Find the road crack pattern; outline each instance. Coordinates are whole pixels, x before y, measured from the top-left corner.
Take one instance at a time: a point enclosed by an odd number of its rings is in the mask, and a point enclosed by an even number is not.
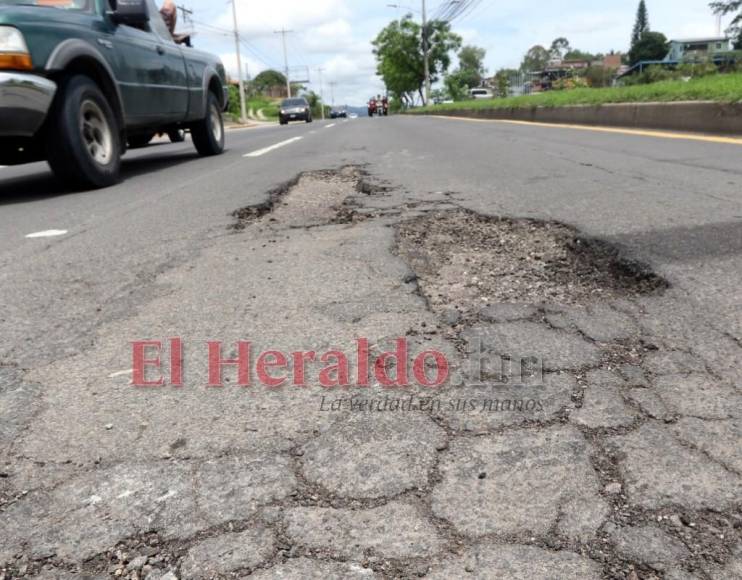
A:
[[[8,424],[9,451],[0,474],[0,578],[123,578],[147,580],[182,578],[520,578],[701,579],[732,578],[742,567],[742,467],[738,370],[718,364],[719,352],[700,352],[692,331],[703,324],[665,280],[614,247],[561,224],[480,215],[465,209],[452,193],[400,192],[356,166],[303,174],[267,194],[265,203],[236,210],[231,234],[215,241],[192,261],[163,272],[156,281],[173,290],[127,320],[112,321],[84,356],[70,357],[19,378],[15,369],[0,368],[1,388],[15,392],[22,383],[44,389],[44,404],[31,425]],[[175,330],[188,338],[187,351],[203,354],[203,337],[219,337],[226,345],[250,337],[258,349],[350,349],[358,336],[370,337],[372,352],[381,352],[397,337],[446,354],[453,370],[466,379],[437,389],[353,389],[231,387],[207,390],[206,368],[188,368],[186,388],[139,391],[127,385],[128,377],[100,379],[100,368],[126,368],[128,354],[117,341],[119,337],[171,336]],[[433,403],[425,413],[325,411],[327,399],[416,397]],[[475,385],[465,373],[474,339],[492,360],[538,360],[538,374],[495,365]],[[718,343],[728,357],[740,357],[738,344],[718,332]],[[681,312],[673,329],[658,322],[658,310]],[[199,308],[171,309],[172,300]]]

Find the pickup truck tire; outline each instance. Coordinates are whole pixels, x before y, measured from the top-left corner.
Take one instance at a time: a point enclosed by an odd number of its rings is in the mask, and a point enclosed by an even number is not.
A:
[[[83,75],[74,75],[61,82],[55,103],[49,116],[47,147],[47,161],[56,175],[70,184],[93,188],[107,187],[118,182],[121,162],[121,147],[117,122],[114,113],[102,92],[91,78]]]
[[[213,156],[223,153],[225,138],[221,107],[217,98],[212,92],[208,93],[207,113],[206,117],[191,126],[191,136],[195,147],[199,154],[203,156]]]

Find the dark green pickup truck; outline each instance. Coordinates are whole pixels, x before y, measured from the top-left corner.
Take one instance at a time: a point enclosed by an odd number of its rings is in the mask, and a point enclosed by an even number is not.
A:
[[[0,166],[46,160],[57,175],[67,181],[87,187],[105,187],[118,181],[121,156],[127,148],[144,145],[158,132],[173,133],[189,128],[196,150],[203,155],[216,155],[224,150],[222,111],[227,107],[226,75],[219,58],[174,42],[153,0],[0,0]]]

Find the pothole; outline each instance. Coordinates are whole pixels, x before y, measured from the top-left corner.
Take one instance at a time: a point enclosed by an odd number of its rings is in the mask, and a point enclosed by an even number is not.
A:
[[[491,218],[463,210],[433,212],[401,224],[398,233],[398,250],[417,275],[421,289],[431,308],[440,315],[456,310],[466,319],[475,317],[483,307],[489,304],[529,304],[584,305],[634,295],[662,292],[669,285],[645,265],[625,258],[617,248],[605,242],[581,237],[576,230],[559,223],[520,219]]]
[[[237,221],[232,228],[240,230],[255,222],[266,222],[278,227],[291,228],[301,228],[314,227],[336,223],[353,223],[357,217],[354,211],[353,197],[358,195],[358,185],[361,181],[362,174],[358,168],[350,166],[337,170],[330,170],[307,172],[268,193],[268,201],[261,204],[247,207],[236,210],[233,214]]]

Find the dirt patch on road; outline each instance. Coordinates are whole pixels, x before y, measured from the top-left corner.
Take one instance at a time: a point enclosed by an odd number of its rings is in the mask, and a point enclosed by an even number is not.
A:
[[[261,221],[269,222],[279,227],[298,228],[313,227],[335,223],[348,223],[354,221],[353,203],[352,198],[358,194],[358,185],[361,181],[362,174],[358,168],[350,166],[335,170],[316,171],[304,173],[268,193],[268,199],[262,204],[250,206],[236,210],[233,214],[237,221],[232,228],[243,231],[248,225]]]
[[[583,305],[630,295],[661,292],[668,284],[643,264],[623,258],[618,249],[605,242],[581,237],[577,231],[563,224],[532,220],[491,218],[464,210],[435,212],[401,224],[398,235],[398,251],[417,274],[423,292],[433,310],[440,313],[456,310],[465,318],[474,317],[485,305],[498,303]]]

